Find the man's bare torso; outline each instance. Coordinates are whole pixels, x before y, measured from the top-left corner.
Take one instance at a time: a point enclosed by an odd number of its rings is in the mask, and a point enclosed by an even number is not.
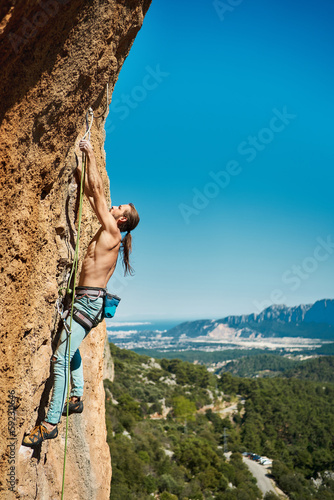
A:
[[[117,260],[121,242],[121,234],[117,237],[109,233],[101,227],[89,244],[83,263],[79,282],[79,286],[88,286],[105,288],[116,267]]]

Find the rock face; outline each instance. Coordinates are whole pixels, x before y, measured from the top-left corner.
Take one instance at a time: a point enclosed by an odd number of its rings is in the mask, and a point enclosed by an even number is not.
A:
[[[0,55],[1,77],[0,100],[1,172],[0,221],[0,265],[1,269],[0,322],[0,440],[1,444],[0,487],[1,498],[60,499],[63,465],[65,422],[61,422],[59,437],[42,445],[34,451],[20,446],[23,434],[44,416],[50,396],[50,359],[59,329],[59,319],[56,308],[58,290],[66,285],[75,247],[77,216],[77,186],[73,175],[76,165],[74,153],[85,130],[85,114],[89,107],[93,108],[95,117],[92,129],[92,141],[98,164],[108,193],[108,180],[105,169],[104,138],[104,125],[106,113],[106,84],[109,83],[109,100],[120,70],[150,4],[150,0],[6,0],[0,5]],[[103,368],[111,365],[103,359],[106,331],[103,323],[84,340],[81,349],[85,378],[85,409],[83,414],[70,416],[64,499],[109,499],[111,468],[109,449],[106,440],[104,413]],[[83,212],[80,259],[98,226],[97,219],[85,201]]]

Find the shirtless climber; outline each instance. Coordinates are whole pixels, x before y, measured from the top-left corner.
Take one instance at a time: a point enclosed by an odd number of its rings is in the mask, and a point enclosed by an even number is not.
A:
[[[115,269],[119,252],[122,248],[125,273],[131,273],[132,269],[129,262],[132,237],[130,233],[137,225],[139,221],[139,216],[133,204],[114,206],[108,209],[104,191],[102,179],[98,171],[93,150],[91,144],[85,140],[81,140],[79,146],[86,156],[86,166],[85,193],[101,224],[100,228],[90,243],[83,264],[75,298],[75,309],[85,316],[92,319],[95,324],[101,319],[103,303],[103,297],[107,284]],[[22,444],[31,447],[39,445],[43,440],[56,438],[58,434],[57,426],[62,414],[66,416],[68,403],[68,413],[81,413],[83,409],[82,395],[84,382],[82,362],[79,350],[79,346],[90,330],[81,325],[73,317],[71,333],[70,358],[70,365],[72,388],[69,402],[65,404],[67,393],[68,336],[65,328],[63,329],[58,346],[52,358],[54,365],[54,386],[50,404],[46,419],[24,436]],[[77,173],[81,178],[81,169]],[[127,233],[122,239],[122,232]]]

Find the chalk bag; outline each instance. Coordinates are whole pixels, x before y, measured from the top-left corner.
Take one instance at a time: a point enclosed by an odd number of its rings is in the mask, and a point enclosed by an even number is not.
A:
[[[116,309],[121,299],[118,296],[110,294],[111,293],[106,293],[106,294],[104,298],[104,317],[107,318],[111,318],[115,315]]]

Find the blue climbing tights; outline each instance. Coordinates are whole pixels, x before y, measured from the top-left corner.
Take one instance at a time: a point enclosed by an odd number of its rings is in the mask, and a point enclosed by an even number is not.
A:
[[[64,327],[61,334],[58,346],[53,356],[54,366],[54,383],[52,396],[47,415],[45,421],[56,425],[60,420],[67,395],[68,369],[68,335]],[[90,330],[86,329],[73,319],[72,322],[70,362],[71,382],[71,391],[70,396],[82,397],[83,393],[84,384],[82,358],[79,351],[79,347],[82,341],[88,334]],[[102,297],[95,297],[84,296],[75,299],[75,305],[76,309],[83,311],[91,317],[96,316],[102,307],[103,301]],[[71,321],[68,317],[67,324]]]

